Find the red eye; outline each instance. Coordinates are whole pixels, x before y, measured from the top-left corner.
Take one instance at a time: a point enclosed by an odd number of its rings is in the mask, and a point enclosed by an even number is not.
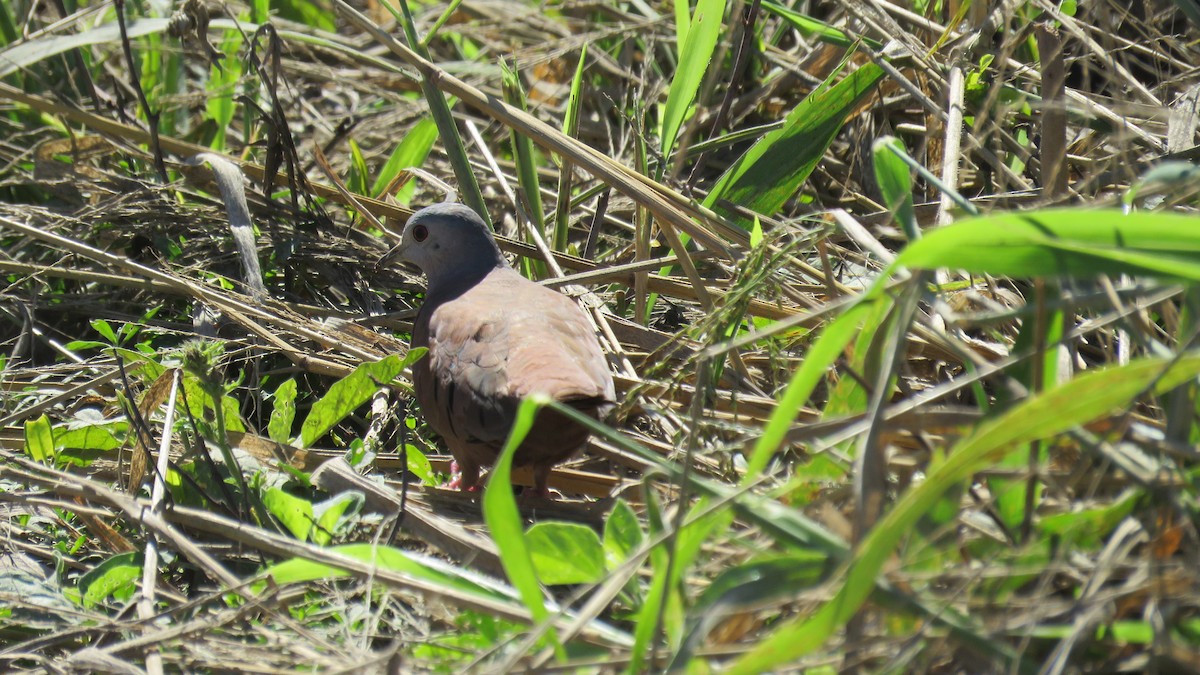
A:
[[[419,243],[424,241],[428,236],[428,231],[426,226],[418,224],[413,227],[412,234],[414,240]]]

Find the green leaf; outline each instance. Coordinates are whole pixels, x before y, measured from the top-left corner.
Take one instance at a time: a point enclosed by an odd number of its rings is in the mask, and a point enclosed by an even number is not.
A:
[[[78,424],[72,423],[66,427],[60,427],[54,430],[56,447],[66,448],[108,451],[114,450],[122,446],[129,429],[129,422],[122,420],[103,420],[93,423]]]
[[[894,214],[896,220],[911,241],[920,237],[915,215],[911,174],[909,166],[901,159],[900,154],[906,153],[901,140],[891,136],[882,136],[873,143],[873,165],[876,182],[884,199],[886,209]]]
[[[511,479],[512,460],[517,448],[531,429],[535,415],[545,400],[540,396],[531,396],[521,402],[509,437],[489,476],[482,502],[484,518],[499,551],[503,568],[536,622],[543,622],[549,617],[538,582],[531,555],[522,528],[522,520],[513,495]]]
[[[674,149],[678,134],[688,114],[712,59],[722,26],[722,20],[726,4],[725,0],[698,0],[685,34],[678,65],[670,86],[662,117],[661,152],[664,157],[669,157]]]
[[[435,473],[429,460],[423,451],[415,445],[411,444],[406,444],[404,451],[406,456],[408,470],[426,485],[436,485],[438,481]]]
[[[325,4],[311,0],[272,0],[271,5],[282,17],[319,30],[332,33],[338,29],[334,20],[334,14]]]
[[[110,324],[106,321],[102,319],[97,319],[90,322],[91,327],[98,333],[107,340],[110,345],[117,345],[117,338],[115,333]]]
[[[884,566],[900,542],[927,511],[936,505],[944,492],[979,471],[999,461],[1014,446],[1054,435],[1118,409],[1128,407],[1143,391],[1165,392],[1200,374],[1200,353],[1190,353],[1176,360],[1157,358],[1137,360],[1128,364],[1092,371],[1019,405],[979,427],[947,454],[945,459],[928,470],[926,480],[910,488],[865,537],[848,566],[837,594],[817,611],[805,617],[784,622],[736,662],[730,673],[758,673],[772,670],[818,648],[849,620],[871,593]]]
[[[762,2],[763,9],[784,19],[807,38],[815,38],[827,43],[846,48],[854,47],[860,41],[845,32],[830,25],[772,2]],[[862,43],[875,50],[881,49],[884,45],[876,40],[862,39]]]
[[[749,485],[755,481],[782,445],[800,410],[823,379],[829,367],[833,364],[857,333],[873,310],[872,302],[859,302],[844,312],[833,322],[823,329],[790,381],[748,458],[748,463],[741,485]]]
[[[380,170],[371,189],[371,195],[377,198],[384,192],[402,170],[421,166],[431,151],[438,136],[437,127],[431,117],[425,117],[412,127],[396,147]],[[395,196],[400,203],[407,204],[416,186],[410,182],[401,189]]]
[[[1200,281],[1200,221],[1193,216],[1168,213],[1124,213],[1114,210],[1070,209],[1050,209],[1038,211],[1000,214],[968,219],[930,232],[901,252],[893,266],[928,269],[953,268],[973,273],[1023,277],[1044,277],[1066,275],[1089,277],[1104,274],[1125,274]]]
[[[328,545],[337,531],[339,525],[347,514],[353,515],[361,511],[365,498],[361,492],[351,491],[341,493],[312,506],[313,514],[316,520],[315,526],[311,532],[311,538],[314,543],[323,546]]]
[[[369,173],[366,162],[358,145],[353,139],[349,139],[350,160],[351,160],[348,178],[346,182],[346,186],[352,193],[360,195],[367,195],[367,189],[366,184]]]
[[[133,596],[137,582],[141,575],[141,568],[144,560],[142,553],[134,551],[115,555],[92,568],[80,577],[79,588],[82,602],[85,607],[93,607],[110,597],[114,597],[120,600],[127,600]]]
[[[873,63],[868,63],[835,83],[835,74],[807,97],[789,113],[782,127],[766,134],[729,168],[716,182],[704,204],[736,220],[735,214],[719,206],[721,199],[729,201],[763,215],[773,215],[792,197],[815,168],[851,113],[861,100],[870,93],[884,76],[884,71]]]
[[[55,445],[53,432],[49,418],[45,414],[34,420],[30,420],[25,423],[25,448],[28,455],[37,462],[50,463],[56,458]]]
[[[268,437],[279,443],[289,443],[292,437],[292,428],[296,411],[295,401],[297,388],[297,384],[294,378],[290,378],[277,387],[274,394],[274,403],[268,425]]]
[[[526,532],[526,539],[536,574],[543,584],[550,585],[593,583],[601,581],[605,577],[604,549],[596,532],[586,525],[564,522],[543,522],[536,524]]]
[[[512,601],[511,596],[467,578],[455,567],[399,549],[363,543],[332,547],[326,550],[352,559],[377,565],[381,569],[409,575],[417,579],[491,600]],[[345,571],[337,567],[300,558],[296,558],[267,567],[265,571],[279,584],[303,583],[348,575]]]
[[[300,436],[295,444],[302,448],[308,447],[370,398],[379,388],[391,382],[409,365],[425,354],[424,348],[410,350],[403,360],[398,355],[391,355],[377,362],[361,364],[349,375],[333,384],[325,395],[314,404],[302,426]]]
[[[237,31],[225,31],[224,37],[219,44],[220,51],[224,57],[218,65],[211,66],[206,87],[206,111],[216,130],[211,146],[214,150],[221,151],[226,147],[226,135],[234,116],[236,108],[234,100],[237,94],[236,90],[242,75],[242,60],[238,58],[238,51],[243,42],[241,33]]]
[[[762,243],[764,236],[760,218],[756,213],[755,215],[752,227],[750,231],[750,244],[752,248],[758,247]]]
[[[270,513],[282,523],[297,540],[306,541],[313,524],[313,506],[310,501],[296,496],[276,487],[270,487],[262,495],[263,503]]]
[[[640,547],[644,539],[644,535],[637,517],[632,508],[624,499],[618,499],[615,504],[605,523],[604,532],[604,550],[608,567],[612,569],[625,561],[631,552]]]

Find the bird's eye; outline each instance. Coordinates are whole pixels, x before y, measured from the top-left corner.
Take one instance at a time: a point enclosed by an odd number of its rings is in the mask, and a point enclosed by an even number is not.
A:
[[[428,236],[428,230],[426,226],[417,224],[412,231],[412,235],[415,241],[419,243],[424,241]]]

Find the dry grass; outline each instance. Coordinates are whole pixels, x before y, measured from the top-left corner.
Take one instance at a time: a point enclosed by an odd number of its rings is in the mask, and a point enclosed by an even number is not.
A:
[[[1183,219],[1096,252],[1081,207],[1117,207],[1129,189],[1140,213],[1192,212],[1194,173],[1178,163],[1195,153],[1197,28],[1181,2],[1086,3],[1073,16],[1049,1],[925,4],[794,2],[796,11],[843,31],[803,29],[772,3],[731,2],[709,58],[690,64],[670,3],[466,1],[438,24],[443,4],[413,4],[416,47],[383,3],[273,3],[275,33],[228,30],[253,21],[256,6],[188,4],[186,40],[123,2],[131,39],[121,40],[112,5],[87,6],[66,17],[19,0],[0,13],[0,270],[2,570],[0,658],[7,668],[52,672],[661,670],[670,667],[947,672],[1186,671],[1200,669],[1196,456],[1195,245]],[[474,499],[421,485],[420,477],[447,468],[401,377],[387,377],[308,443],[295,434],[334,384],[363,365],[405,353],[421,281],[378,264],[411,208],[445,198],[444,180],[469,202],[476,193],[454,162],[467,162],[505,251],[590,310],[610,357],[623,405],[583,458],[555,473],[560,503],[526,511],[520,524],[580,522],[602,538],[561,527],[558,550],[533,530],[521,538],[537,557],[584,558],[608,545],[599,573],[576,583],[540,586],[510,537],[492,537],[481,512],[509,493]],[[1020,259],[1007,242],[938,251],[940,228],[976,210],[989,214],[1065,205],[1037,224],[1084,219],[1074,249]],[[695,111],[664,149],[659,124],[685,70],[697,67]],[[882,136],[895,136],[924,172],[898,183],[913,215],[889,192]],[[434,92],[453,98],[452,125],[423,157]],[[420,171],[383,176],[389,155],[408,137]],[[932,262],[900,270],[917,225]],[[216,178],[201,153],[225,157],[250,181]],[[501,59],[520,74],[525,103],[502,90]],[[252,231],[221,197],[244,188]],[[1017,232],[1011,221],[980,221],[987,236]],[[295,382],[295,414],[282,420],[287,381]],[[537,146],[532,157],[513,152],[513,133]],[[298,530],[289,516],[303,510],[319,525]],[[364,544],[391,545],[396,557],[374,557]],[[568,99],[585,44],[577,104]],[[322,500],[348,510],[322,521]],[[555,222],[567,224],[566,246],[555,246]],[[763,149],[769,161],[738,174]]]

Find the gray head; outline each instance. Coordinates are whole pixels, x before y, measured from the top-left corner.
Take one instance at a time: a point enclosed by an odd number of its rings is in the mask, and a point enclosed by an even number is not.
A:
[[[406,223],[399,246],[394,251],[395,256],[420,268],[427,276],[430,296],[455,291],[475,283],[497,267],[506,267],[507,263],[496,244],[489,228],[478,214],[465,205],[454,203],[440,203],[418,210]]]

